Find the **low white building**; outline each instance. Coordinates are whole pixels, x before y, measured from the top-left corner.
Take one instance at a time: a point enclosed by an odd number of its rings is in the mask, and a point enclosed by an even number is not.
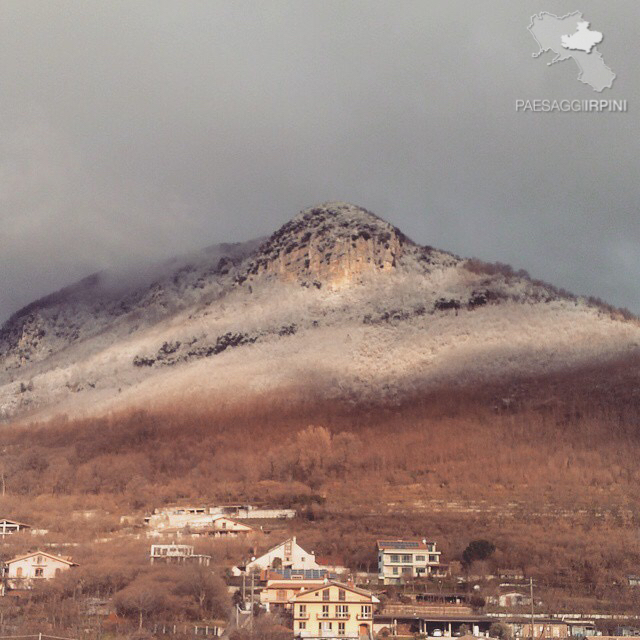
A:
[[[150,560],[151,564],[157,563],[174,564],[182,564],[191,563],[206,566],[210,564],[211,557],[207,555],[195,554],[195,550],[193,546],[189,545],[167,544],[159,544],[155,545],[151,545],[150,554]]]
[[[224,537],[222,536],[235,537],[245,535],[249,535],[256,532],[252,527],[223,515],[209,516],[209,520],[202,520],[189,525],[189,529],[195,532],[199,532],[216,537]]]
[[[531,600],[530,596],[516,591],[503,593],[498,596],[498,603],[500,607],[531,606]]]
[[[436,548],[436,543],[426,540],[386,539],[377,541],[378,559],[378,577],[385,584],[395,584],[404,581],[439,573],[440,569],[440,553]]]
[[[7,535],[11,535],[23,531],[30,529],[30,525],[23,523],[6,519],[0,519],[0,537],[5,538]]]
[[[254,559],[246,564],[246,571],[254,571],[272,568],[273,569],[298,569],[303,570],[324,568],[317,563],[313,552],[308,552],[301,547],[297,542],[295,536],[275,546],[259,557]]]
[[[188,527],[192,528],[205,525],[223,516],[233,520],[244,519],[258,520],[263,519],[290,519],[296,517],[296,511],[291,509],[274,509],[236,504],[234,505],[173,507],[155,511],[153,515],[147,516],[144,520],[147,525],[156,530],[169,529],[178,529]]]
[[[149,525],[152,530],[163,533],[185,531],[207,534],[217,536],[233,536],[246,535],[257,532],[254,528],[246,524],[237,521],[223,514],[209,514],[192,509],[174,513],[155,514],[149,518]]]
[[[51,580],[70,568],[78,565],[69,558],[59,556],[42,551],[36,551],[31,553],[14,558],[5,563],[4,574],[6,585],[12,589],[25,589],[32,588],[35,583],[40,580]]]

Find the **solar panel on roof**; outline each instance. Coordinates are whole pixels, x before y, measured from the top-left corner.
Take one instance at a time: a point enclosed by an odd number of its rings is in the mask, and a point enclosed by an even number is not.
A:
[[[411,541],[381,541],[380,544],[384,546],[391,546],[400,549],[404,549],[419,548],[420,543]]]
[[[284,568],[286,569],[273,570],[273,573],[279,574],[285,579],[291,579],[295,577],[311,580],[318,580],[323,579],[326,577],[332,580],[335,574],[331,574],[325,569],[298,569]]]

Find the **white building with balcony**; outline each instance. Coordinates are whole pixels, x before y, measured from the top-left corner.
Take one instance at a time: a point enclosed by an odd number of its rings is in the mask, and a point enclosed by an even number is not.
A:
[[[426,540],[386,539],[377,541],[378,561],[378,577],[385,584],[395,584],[439,573],[440,569],[440,553],[436,548],[436,543]]]

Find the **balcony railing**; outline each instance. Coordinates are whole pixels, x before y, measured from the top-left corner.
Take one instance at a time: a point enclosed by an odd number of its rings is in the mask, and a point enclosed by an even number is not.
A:
[[[340,633],[336,630],[322,630],[320,631],[302,630],[297,632],[297,636],[301,638],[334,638],[338,637],[343,638],[357,639],[363,637],[357,633]],[[363,636],[369,638],[368,634],[367,636]]]

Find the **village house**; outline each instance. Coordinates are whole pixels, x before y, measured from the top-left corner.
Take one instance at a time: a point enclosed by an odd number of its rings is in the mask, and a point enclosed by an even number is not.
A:
[[[632,624],[618,625],[614,630],[614,636],[635,637],[640,637],[640,627]]]
[[[30,525],[7,519],[2,519],[0,522],[0,537],[4,538],[8,535],[12,535],[16,533],[30,529]]]
[[[436,543],[425,540],[404,540],[400,539],[394,540],[386,539],[377,541],[378,561],[378,577],[385,584],[397,584],[403,581],[423,577],[430,575],[439,574],[441,569],[440,558],[441,553],[436,548]]]
[[[380,602],[372,593],[340,582],[328,581],[321,585],[301,592],[291,598],[293,609],[293,628],[295,636],[301,638],[372,638],[374,607]]]
[[[289,611],[292,607],[291,599],[302,591],[313,589],[327,583],[323,578],[313,579],[306,579],[294,578],[292,579],[276,579],[268,580],[260,593],[260,601],[266,611],[270,612],[279,611]]]
[[[568,623],[564,621],[555,619],[534,619],[533,626],[529,619],[523,618],[519,619],[506,619],[504,622],[510,627],[513,637],[517,639],[536,638],[543,638],[547,639],[554,638],[567,638],[570,636]]]
[[[601,635],[601,632],[599,632],[594,621],[580,620],[575,621],[568,620],[569,635],[573,637],[588,637]],[[632,635],[638,635],[637,633]]]
[[[245,567],[248,572],[266,569],[273,569],[278,570],[283,569],[308,570],[325,568],[319,565],[316,561],[314,553],[305,551],[297,542],[295,536],[271,548],[265,553],[257,558],[252,559]]]
[[[14,558],[5,563],[3,574],[6,586],[11,589],[30,589],[38,580],[51,580],[70,568],[77,565],[70,558],[59,556],[42,551],[36,551],[31,553]]]
[[[193,546],[189,545],[165,544],[151,545],[150,552],[150,560],[151,564],[159,563],[170,564],[197,564],[205,566],[209,566],[211,557],[207,555],[195,554],[195,550]]]
[[[196,532],[201,532],[214,537],[237,537],[256,533],[255,529],[248,525],[236,521],[226,516],[220,515],[209,518],[209,520],[202,521],[189,526],[190,529]]]

